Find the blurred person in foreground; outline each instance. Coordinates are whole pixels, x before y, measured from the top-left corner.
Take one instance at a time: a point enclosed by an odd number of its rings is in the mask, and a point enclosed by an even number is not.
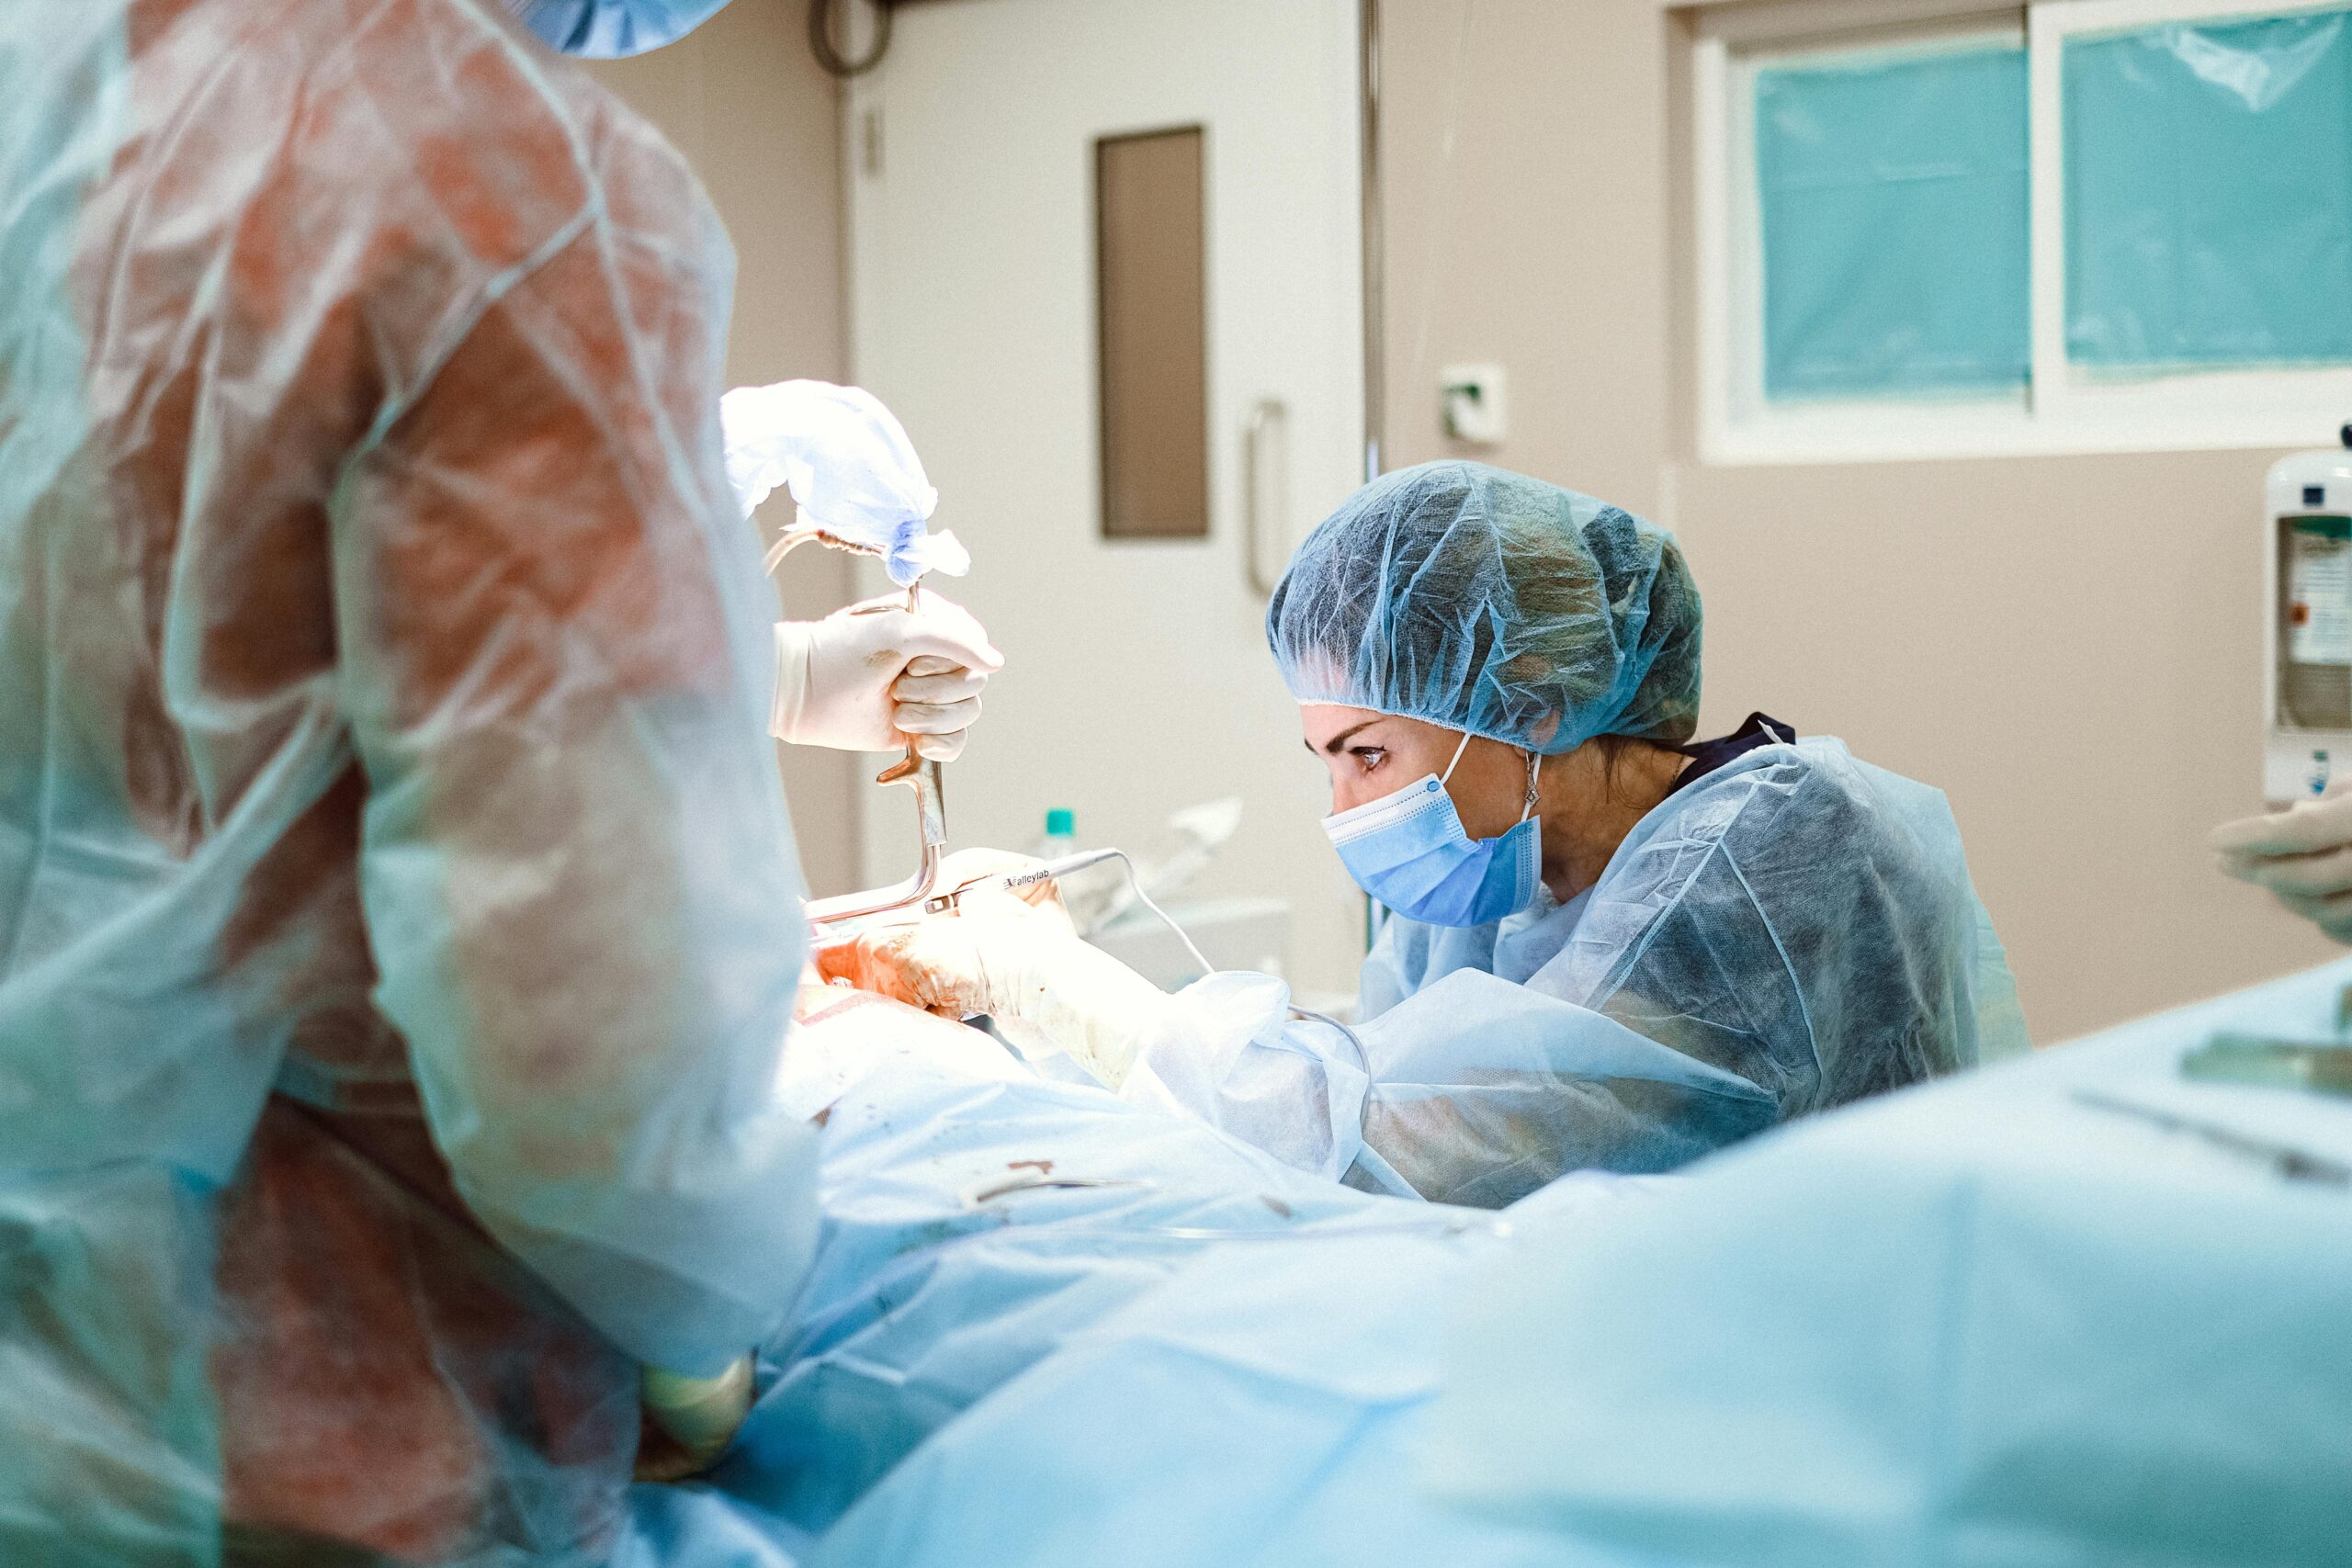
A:
[[[713,209],[677,153],[559,53],[626,54],[671,40],[720,7],[704,0],[14,0],[0,9],[0,1562],[595,1562],[616,1529],[649,1411],[661,1469],[687,1470],[722,1448],[749,1397],[749,1349],[785,1311],[812,1244],[814,1133],[771,1106],[807,946],[791,831],[764,729],[798,713],[841,746],[916,731],[950,751],[994,656],[973,624],[937,606],[772,629],[775,609],[724,467],[718,406],[733,256]],[[937,660],[914,703],[899,682],[915,657]]]

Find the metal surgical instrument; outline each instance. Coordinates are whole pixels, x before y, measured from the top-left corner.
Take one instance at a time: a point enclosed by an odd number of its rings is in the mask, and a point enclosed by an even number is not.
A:
[[[806,911],[812,927],[832,924],[920,904],[934,894],[946,840],[943,780],[938,761],[922,757],[910,739],[901,759],[876,777],[876,784],[909,784],[917,800],[918,866],[909,880],[892,886],[808,901]],[[879,547],[849,538],[817,525],[801,524],[786,529],[766,555],[763,565],[771,576],[786,556],[800,545],[816,542],[851,554],[887,559],[888,552]],[[917,608],[920,582],[908,586],[907,609]]]

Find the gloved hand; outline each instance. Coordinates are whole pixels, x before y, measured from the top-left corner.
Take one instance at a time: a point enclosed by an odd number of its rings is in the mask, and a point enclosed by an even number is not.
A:
[[[747,1353],[715,1378],[696,1378],[646,1366],[641,1371],[641,1402],[653,1431],[642,1446],[636,1473],[640,1481],[677,1481],[706,1470],[722,1455],[748,1415],[753,1388],[753,1358]]]
[[[1056,884],[1046,880],[1014,891],[969,886],[986,878],[1023,873],[1044,863],[1031,857],[984,848],[956,851],[943,860],[937,886],[944,890],[966,890],[957,915],[932,917],[910,915],[881,920],[815,953],[819,974],[956,1021],[991,1013],[1023,984],[1012,972],[1039,948],[1076,937]]]
[[[2337,942],[2352,944],[2352,790],[2296,805],[2284,811],[2232,822],[2214,829],[2210,842],[2222,855],[2222,870],[2234,877],[2269,889],[2283,906],[2312,921]]]
[[[1137,1050],[1174,1004],[1170,997],[1116,959],[1082,941],[1049,892],[1034,905],[1003,891],[974,890],[952,912],[870,927],[816,955],[820,975],[955,1019],[988,1015],[1006,1036],[1026,1052],[1063,1051],[1109,1088],[1119,1088]],[[951,887],[979,873],[970,868],[983,863],[967,852],[949,858],[942,882]],[[997,872],[1018,870],[1036,863],[997,855]]]
[[[815,622],[779,622],[775,628],[778,674],[770,731],[781,740],[842,750],[885,751],[912,740],[922,757],[944,761],[961,752],[965,732],[979,715],[979,692],[1004,662],[978,622],[958,604],[925,591],[911,612],[896,593],[852,606]]]

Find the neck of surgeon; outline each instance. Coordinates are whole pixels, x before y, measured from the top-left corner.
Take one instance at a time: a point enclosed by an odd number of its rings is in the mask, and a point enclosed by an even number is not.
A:
[[[1642,818],[1665,800],[1688,760],[1681,753],[1652,742],[1621,737],[1601,737],[1558,756],[1543,758],[1539,765],[1536,812],[1543,818],[1541,879],[1555,898],[1563,904],[1597,883],[1613,853]]]

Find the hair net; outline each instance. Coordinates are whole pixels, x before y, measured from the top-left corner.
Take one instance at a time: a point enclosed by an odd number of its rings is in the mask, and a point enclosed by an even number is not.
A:
[[[1693,734],[1700,692],[1701,599],[1671,535],[1620,508],[1531,478],[1477,463],[1442,461],[1396,471],[1363,487],[1312,532],[1296,553],[1268,606],[1268,639],[1289,690],[1302,703],[1330,703],[1421,719],[1548,754],[1565,753],[1596,736],[1616,734],[1676,743]]]
[[[621,58],[643,53],[675,41],[720,10],[729,0],[505,0],[507,6],[537,37],[563,52],[587,58]]]

